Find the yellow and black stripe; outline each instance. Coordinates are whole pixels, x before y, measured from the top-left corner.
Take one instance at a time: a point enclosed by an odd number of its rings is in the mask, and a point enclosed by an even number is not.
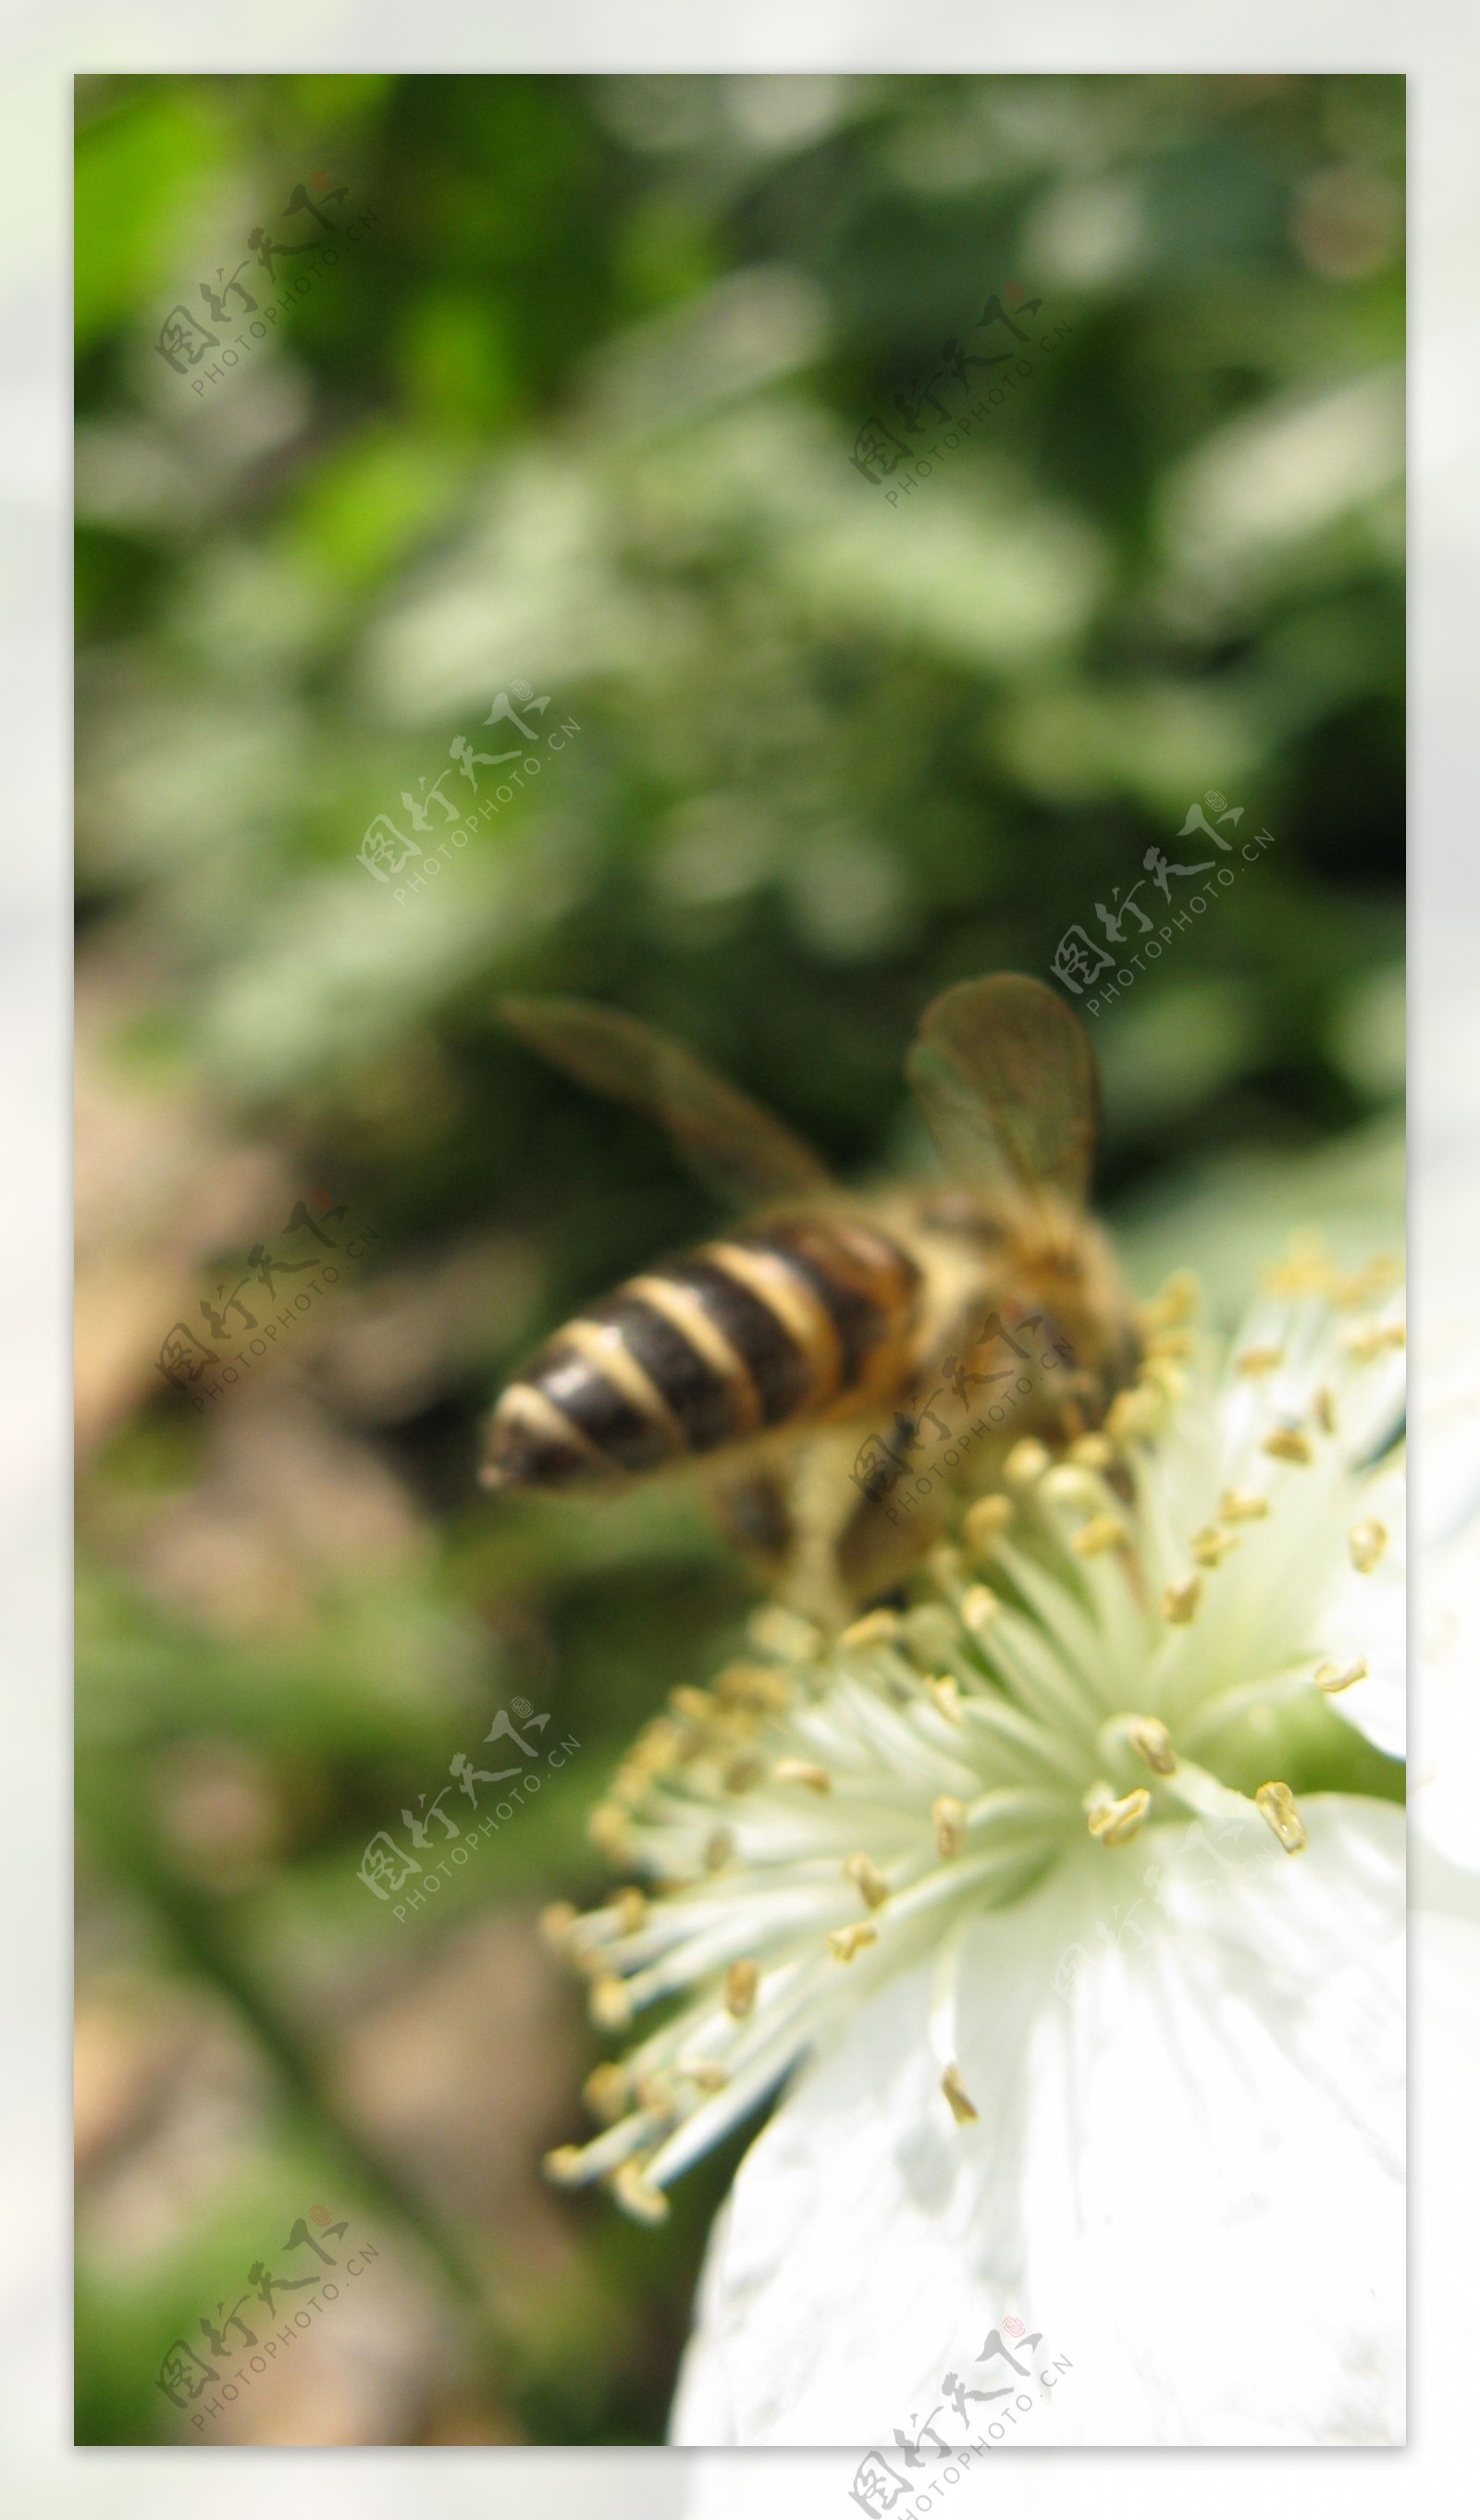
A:
[[[709,1454],[769,1428],[843,1409],[899,1377],[919,1299],[919,1270],[894,1240],[872,1226],[847,1217],[782,1224],[714,1241],[635,1278],[561,1330],[504,1393],[493,1416],[484,1483],[499,1487],[566,1487],[647,1472],[690,1455]]]

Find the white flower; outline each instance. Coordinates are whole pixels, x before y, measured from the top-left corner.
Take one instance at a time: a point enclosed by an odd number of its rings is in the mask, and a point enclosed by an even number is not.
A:
[[[1402,1544],[1394,1491],[1402,1335],[1381,1275],[1342,1284],[1307,1254],[1250,1324],[1219,1383],[1181,1285],[1160,1302],[1144,1380],[1057,1466],[1032,1442],[1008,1457],[1004,1496],[978,1500],[905,1611],[872,1613],[832,1644],[785,1613],[760,1614],[757,1659],[678,1699],[639,1742],[597,1829],[622,1863],[664,1887],[555,1924],[610,2028],[667,2000],[661,2026],[588,2088],[606,2132],[551,2159],[560,2180],[606,2179],[629,2210],[655,2219],[668,2182],[810,2059],[743,2164],[712,2246],[672,2433],[681,2444],[886,2444],[931,2414],[953,2426],[944,2376],[988,2389],[971,2359],[1009,2312],[1071,2361],[1074,2377],[1034,2414],[1040,2441],[1202,2443],[1388,2442],[1402,2436],[1402,1816],[1391,1796],[1401,1632],[1388,1607]]]

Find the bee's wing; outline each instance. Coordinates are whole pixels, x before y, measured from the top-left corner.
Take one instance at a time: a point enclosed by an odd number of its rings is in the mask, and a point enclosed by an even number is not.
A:
[[[599,1092],[633,1104],[662,1125],[699,1175],[729,1198],[746,1204],[799,1196],[813,1198],[832,1186],[821,1159],[785,1125],[716,1074],[684,1046],[623,1012],[577,1000],[535,998],[504,1000],[499,1011],[512,1029],[563,1072]]]
[[[1053,1190],[1080,1204],[1087,1197],[1098,1131],[1098,1086],[1093,1053],[1082,1024],[1047,985],[1023,975],[1004,973],[959,984],[943,993],[927,1008],[907,1062],[907,1072],[934,1139],[952,1168],[997,1191]]]

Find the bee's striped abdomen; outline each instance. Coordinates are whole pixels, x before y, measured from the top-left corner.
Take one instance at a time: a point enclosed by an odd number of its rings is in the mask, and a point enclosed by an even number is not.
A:
[[[484,1482],[499,1486],[567,1486],[653,1469],[692,1454],[707,1454],[770,1426],[826,1414],[899,1373],[919,1297],[919,1271],[894,1240],[850,1217],[785,1224],[716,1241],[637,1277],[561,1330],[504,1393],[494,1414]]]

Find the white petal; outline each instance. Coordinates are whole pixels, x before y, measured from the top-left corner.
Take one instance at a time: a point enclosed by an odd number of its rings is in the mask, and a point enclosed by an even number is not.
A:
[[[1027,2443],[1312,2444],[1401,2440],[1403,2355],[1403,1815],[1389,1805],[1332,1796],[1308,1805],[1309,1849],[1291,1859],[1263,1830],[1217,1851],[1159,1829],[1113,1855],[1088,1846],[1028,1900],[977,1923],[966,1946],[960,1999],[960,2067],[981,2121],[957,2128],[942,2098],[927,2036],[928,1973],[900,1978],[853,2016],[839,2046],[805,2074],[746,2158],[711,2250],[671,2432],[678,2444],[889,2444],[932,2413],[952,2440],[962,2431],[941,2385],[947,2370],[985,2390],[1012,2375],[973,2362],[989,2331],[1014,2313],[1072,2367],[1047,2396],[1036,2379],[1012,2385],[1033,2401],[1016,2437]],[[1117,1878],[1127,1913],[1095,1924]],[[976,2424],[1002,2418],[997,2401],[968,2405]]]

